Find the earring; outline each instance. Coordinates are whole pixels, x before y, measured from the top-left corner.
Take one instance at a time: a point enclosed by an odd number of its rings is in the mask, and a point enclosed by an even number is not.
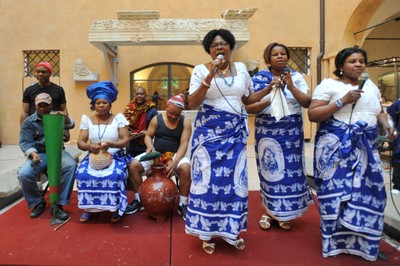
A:
[[[344,75],[343,74],[343,71],[341,69],[340,71],[340,76]]]

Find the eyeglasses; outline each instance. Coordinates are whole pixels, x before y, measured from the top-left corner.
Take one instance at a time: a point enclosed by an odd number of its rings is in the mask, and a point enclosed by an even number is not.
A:
[[[226,42],[222,42],[220,43],[214,43],[210,45],[210,48],[217,48],[221,47],[224,48],[228,46],[230,44]]]

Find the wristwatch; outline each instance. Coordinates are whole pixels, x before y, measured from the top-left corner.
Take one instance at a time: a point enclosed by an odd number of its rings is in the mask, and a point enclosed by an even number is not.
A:
[[[341,109],[343,106],[343,104],[341,100],[339,99],[335,101],[336,105]]]

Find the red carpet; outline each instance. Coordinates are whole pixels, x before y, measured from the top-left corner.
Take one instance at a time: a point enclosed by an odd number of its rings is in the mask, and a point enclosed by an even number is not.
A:
[[[54,231],[55,226],[50,225],[51,216],[48,207],[39,219],[29,219],[29,213],[24,200],[0,216],[0,226],[1,230],[0,241],[1,248],[0,255],[0,264],[51,265],[206,265],[363,265],[400,265],[400,252],[385,242],[381,241],[381,250],[387,253],[389,261],[377,260],[374,264],[356,256],[342,255],[325,259],[321,255],[321,244],[318,213],[314,205],[310,206],[309,210],[306,215],[292,222],[292,228],[289,232],[284,231],[274,224],[270,230],[266,231],[261,230],[258,225],[258,219],[262,212],[259,193],[255,191],[250,193],[249,222],[248,231],[242,235],[246,242],[246,250],[240,251],[220,240],[216,239],[216,252],[212,255],[206,254],[201,247],[201,241],[195,237],[187,235],[184,231],[184,222],[176,212],[164,223],[156,223],[154,219],[149,219],[145,210],[133,215],[125,216],[121,222],[111,226],[109,213],[102,213],[86,224],[80,224],[79,219],[81,212],[77,207],[76,192],[72,196],[71,205],[64,208],[70,213],[72,218],[69,222],[58,230]]]

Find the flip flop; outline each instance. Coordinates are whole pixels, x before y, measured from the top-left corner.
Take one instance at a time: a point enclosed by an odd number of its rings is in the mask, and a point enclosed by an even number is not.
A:
[[[213,242],[203,241],[202,246],[203,250],[208,254],[213,254],[215,251],[215,243]]]
[[[81,215],[80,220],[81,223],[85,223],[87,222],[91,219],[93,215],[92,213],[85,212]]]
[[[259,220],[259,224],[261,228],[261,229],[266,230],[270,228],[271,224],[271,223],[273,220],[271,217],[266,214],[264,214],[263,216],[262,214],[260,221]]]

